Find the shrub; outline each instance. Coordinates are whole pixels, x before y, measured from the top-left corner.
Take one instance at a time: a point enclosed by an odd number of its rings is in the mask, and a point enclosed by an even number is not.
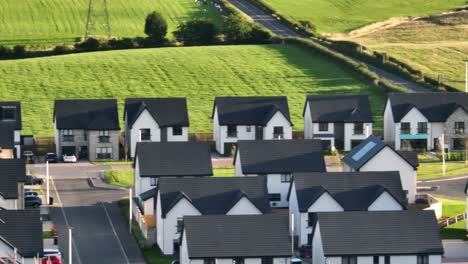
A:
[[[75,44],[75,48],[80,51],[95,51],[99,49],[100,45],[99,41],[97,39],[93,38],[89,38],[84,41],[80,43]]]
[[[6,46],[0,46],[0,58],[5,59],[5,58],[9,58],[11,56],[12,52],[11,48],[10,48]]]
[[[252,27],[250,34],[250,40],[251,42],[260,44],[267,43],[271,42],[272,36],[272,34],[268,31],[261,27],[255,24],[253,24]]]
[[[251,37],[252,25],[239,15],[233,14],[225,18],[223,23],[222,32],[224,35],[226,40],[230,42],[244,42]]]
[[[188,21],[179,25],[177,31],[174,32],[174,35],[177,41],[182,42],[186,45],[201,45],[212,44],[216,42],[218,33],[218,29],[216,27],[211,21],[204,19],[193,19],[195,20]]]
[[[65,54],[69,52],[70,52],[70,50],[67,46],[63,45],[59,45],[55,47],[54,46],[53,53],[53,54],[58,55]]]
[[[26,57],[26,53],[27,54],[25,46],[19,45],[17,45],[13,47],[13,56],[16,58],[22,58]]]
[[[167,29],[168,29],[167,23],[164,18],[161,14],[155,11],[151,13],[146,17],[144,33],[149,36],[148,37],[153,39],[158,42],[162,42],[165,38],[167,33]]]
[[[120,40],[116,39],[112,39],[108,41],[108,44],[110,48],[115,49],[129,49],[137,47],[137,45],[132,38],[124,38]]]

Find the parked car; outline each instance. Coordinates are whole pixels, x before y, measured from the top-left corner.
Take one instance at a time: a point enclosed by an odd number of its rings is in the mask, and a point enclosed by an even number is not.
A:
[[[57,249],[44,249],[44,256],[42,259],[42,264],[62,264],[62,256],[61,252]]]
[[[50,163],[54,163],[58,162],[58,159],[56,154],[54,153],[47,153],[45,157],[45,160],[49,162]]]
[[[36,177],[34,176],[26,175],[26,184],[35,185],[42,185],[44,182],[45,181],[41,178]]]
[[[40,197],[36,196],[26,196],[24,199],[25,203],[25,207],[30,208],[37,208],[41,206],[42,204],[42,199]]]
[[[23,153],[23,157],[27,159],[32,159],[34,157],[34,153],[31,151],[24,151]]]
[[[61,252],[57,249],[44,249],[43,251],[44,253],[44,257],[51,256],[56,256],[60,258],[61,260],[62,256]]]
[[[68,163],[76,163],[77,161],[77,159],[75,155],[65,155],[67,154],[63,155],[63,162]]]
[[[304,245],[300,247],[300,257],[303,259],[311,259],[312,257],[312,246],[310,245]]]
[[[24,195],[26,196],[24,197],[33,196],[38,196],[38,193],[34,191],[25,191]]]

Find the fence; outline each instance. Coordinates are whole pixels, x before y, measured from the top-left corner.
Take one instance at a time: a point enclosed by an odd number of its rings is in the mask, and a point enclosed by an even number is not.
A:
[[[138,224],[142,234],[147,241],[151,244],[155,244],[156,242],[156,222],[154,216],[155,215],[143,215],[138,205],[139,201],[138,202],[135,198],[132,204],[132,209],[133,217]]]
[[[440,228],[444,228],[448,226],[452,225],[456,223],[464,220],[467,219],[467,214],[465,213],[463,214],[462,214],[448,218],[446,218],[438,222]]]

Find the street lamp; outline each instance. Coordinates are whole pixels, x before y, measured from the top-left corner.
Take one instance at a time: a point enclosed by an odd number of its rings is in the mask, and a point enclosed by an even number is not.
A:
[[[464,60],[465,62],[465,92],[468,93],[468,58]]]

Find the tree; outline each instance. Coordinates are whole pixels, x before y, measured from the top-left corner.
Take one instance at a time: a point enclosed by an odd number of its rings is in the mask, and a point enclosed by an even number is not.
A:
[[[242,42],[249,38],[252,30],[252,25],[246,21],[241,17],[239,15],[233,14],[227,17],[224,21],[222,30],[226,40],[230,42]]]
[[[168,29],[167,23],[163,16],[159,13],[155,11],[147,15],[145,23],[145,27],[144,31],[146,35],[150,38],[155,40],[156,41],[160,42],[164,40],[167,33],[167,29]]]
[[[84,41],[80,43],[76,43],[75,46],[76,49],[82,51],[95,51],[99,49],[100,45],[99,41],[97,39],[93,38],[89,38]]]
[[[179,25],[177,31],[174,32],[174,35],[177,41],[182,42],[186,45],[196,45],[213,44],[217,40],[216,38],[218,34],[218,30],[214,24],[210,21],[203,19],[193,19],[195,20],[188,21]]]

